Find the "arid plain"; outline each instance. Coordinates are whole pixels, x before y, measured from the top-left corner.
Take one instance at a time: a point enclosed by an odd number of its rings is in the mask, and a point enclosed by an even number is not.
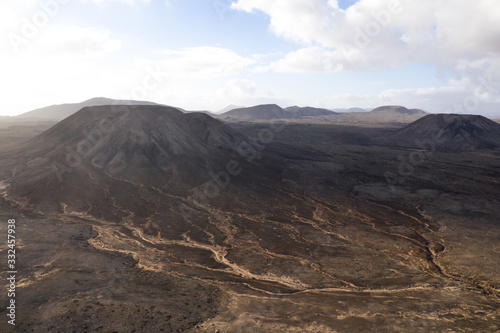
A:
[[[364,122],[356,115],[278,116],[273,106],[258,111],[275,115],[265,119],[226,119],[225,123],[202,113],[184,113],[174,108],[154,105],[132,106],[89,106],[59,122],[46,120],[0,127],[1,220],[15,219],[18,239],[17,332],[496,332],[500,331],[500,201],[500,176],[499,125],[483,117],[473,118],[462,115],[447,115],[429,122],[421,112],[386,107],[384,115]],[[2,298],[0,313],[4,318],[7,305]],[[0,232],[5,235],[7,226],[2,222]]]

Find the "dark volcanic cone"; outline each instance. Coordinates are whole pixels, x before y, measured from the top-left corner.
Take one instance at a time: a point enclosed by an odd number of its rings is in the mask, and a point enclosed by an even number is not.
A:
[[[135,214],[143,210],[141,189],[146,187],[163,193],[186,196],[193,187],[207,181],[209,173],[224,170],[230,161],[244,162],[237,152],[239,144],[246,139],[221,122],[201,113],[185,114],[171,107],[145,105],[140,107],[116,106],[87,107],[57,124],[9,154],[10,168],[4,168],[2,175],[9,195],[24,203],[35,206],[44,211],[60,211],[67,206],[76,211],[95,210],[97,206],[106,210],[117,205],[125,207]],[[8,173],[12,170],[10,179]]]
[[[446,151],[465,151],[485,149],[497,149],[500,145],[500,124],[480,115],[433,114],[424,117],[398,130],[391,135],[391,139],[396,140],[401,145],[410,147],[421,148],[423,140],[430,140],[434,143],[437,150]]]

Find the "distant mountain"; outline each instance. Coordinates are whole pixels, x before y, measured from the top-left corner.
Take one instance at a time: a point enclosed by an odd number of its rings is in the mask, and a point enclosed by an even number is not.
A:
[[[332,109],[330,110],[338,113],[339,112],[367,112],[373,110],[370,108],[364,108],[354,107],[352,108],[338,108]]]
[[[402,106],[381,106],[369,112],[360,108],[347,109],[354,111],[338,113],[327,109],[320,108],[292,106],[284,109],[275,104],[267,104],[235,109],[216,116],[218,118],[222,120],[231,122],[244,121],[250,122],[277,119],[293,119],[323,122],[342,123],[410,123],[426,115],[424,111],[417,109],[408,109]]]
[[[382,106],[368,112],[361,112],[356,107],[354,112],[343,112],[330,116],[321,117],[321,120],[328,122],[341,123],[382,123],[386,124],[395,123],[410,123],[426,115],[427,113],[418,109],[408,109],[402,106]]]
[[[288,119],[293,118],[293,114],[285,110],[279,106],[275,104],[266,104],[264,105],[259,105],[251,107],[241,108],[235,109],[224,113],[218,116],[219,119],[227,121],[257,121],[277,119]]]
[[[175,108],[184,113],[203,113],[209,115],[213,115],[213,113],[211,111],[207,110],[186,110],[178,108]]]
[[[355,107],[347,109],[347,112],[365,112],[373,110],[370,108],[362,108]]]
[[[302,119],[323,116],[335,115],[335,112],[326,109],[310,107],[291,106],[284,109],[275,104],[266,104],[264,105],[259,105],[251,107],[241,108],[234,109],[219,115],[218,118],[227,121],[257,121],[277,119]]]
[[[75,113],[84,107],[106,105],[157,105],[156,103],[144,101],[122,100],[117,100],[101,97],[94,98],[78,103],[71,103],[48,106],[24,113],[13,118],[20,119],[35,118],[41,120],[54,120],[59,121]]]
[[[294,105],[296,106],[290,106],[283,109],[286,110],[286,111],[294,113],[299,111],[301,108],[301,107]]]
[[[418,148],[422,148],[420,142],[431,140],[434,149],[444,151],[461,151],[485,149],[497,149],[500,145],[500,124],[480,115],[437,114],[430,114],[394,132],[390,137],[401,145]]]
[[[427,113],[422,110],[418,109],[407,109],[406,107],[400,106],[380,106],[382,107],[378,107],[368,113],[377,114],[388,114],[395,115],[393,114],[406,115],[422,115],[422,116],[426,114]]]
[[[290,106],[292,107],[288,107],[284,109],[292,114],[293,114],[293,118],[312,117],[330,115],[336,114],[333,111],[321,108],[309,107]]]
[[[220,114],[236,109],[245,108],[242,106],[238,106],[231,104],[227,106],[222,109],[217,111],[217,112],[215,113]]]

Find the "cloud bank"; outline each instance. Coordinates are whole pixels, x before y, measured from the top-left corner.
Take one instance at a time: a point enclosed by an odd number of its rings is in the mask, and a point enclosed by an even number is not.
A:
[[[431,63],[454,70],[463,65],[466,60],[471,67],[477,60],[484,61],[497,62],[500,51],[500,44],[497,39],[500,34],[500,8],[495,0],[445,0],[441,1],[427,0],[420,1],[400,0],[361,0],[345,10],[339,8],[337,0],[278,0],[274,1],[256,0],[239,0],[232,5],[233,9],[249,12],[261,11],[270,17],[270,29],[276,35],[296,42],[301,47],[269,66],[272,70],[296,72],[301,71],[316,71],[332,72],[344,70],[356,70],[398,67],[410,63]]]

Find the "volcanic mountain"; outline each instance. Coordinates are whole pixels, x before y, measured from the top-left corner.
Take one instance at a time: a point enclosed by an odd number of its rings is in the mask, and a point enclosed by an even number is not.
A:
[[[106,105],[156,105],[156,103],[151,102],[128,100],[115,100],[101,97],[97,97],[78,103],[72,103],[53,105],[33,110],[14,117],[17,119],[26,119],[55,120],[59,121],[75,113],[84,107]]]
[[[368,112],[365,110],[357,108],[345,110],[341,112],[330,115],[320,116],[321,120],[324,121],[338,123],[369,123],[386,124],[403,123],[408,124],[426,115],[426,112],[419,109],[411,109],[401,106],[382,106],[376,108],[373,110]]]
[[[284,109],[275,104],[267,104],[263,105],[259,105],[245,108],[236,108],[217,116],[224,121],[258,121],[278,119],[300,119],[309,117],[313,117],[335,115],[335,112],[321,108],[307,107],[292,106]]]
[[[223,170],[230,161],[245,163],[238,153],[238,146],[245,138],[221,122],[201,113],[184,113],[174,108],[156,105],[133,106],[108,106],[85,107],[26,143],[14,152],[9,153],[9,158],[2,161],[10,161],[12,167],[4,166],[1,177],[5,179],[11,171],[13,175],[6,182],[9,194],[21,201],[45,211],[58,211],[67,206],[74,211],[91,211],[94,216],[99,215],[110,207],[125,207],[135,214],[142,209],[140,205],[142,194],[138,193],[143,186],[174,195],[189,196],[189,190],[209,179],[208,173]],[[102,206],[102,212],[97,208]]]
[[[232,104],[231,104],[221,109],[216,112],[218,114],[222,114],[226,112],[228,112],[235,109],[244,108],[244,106],[239,106]]]
[[[380,106],[382,107],[378,107],[368,113],[375,114],[391,114],[410,115],[423,115],[427,114],[422,110],[418,109],[407,109],[406,107],[400,106]]]
[[[423,140],[430,140],[434,143],[436,150],[447,151],[462,151],[484,149],[494,149],[500,147],[500,124],[497,123],[483,116],[477,115],[437,114],[432,114],[424,117],[398,130],[391,135],[391,139],[397,140],[401,145],[419,148],[418,142],[423,142]]]
[[[362,112],[351,113],[350,115],[358,118],[362,122],[368,122],[391,123],[410,123],[426,115],[426,112],[419,109],[409,109],[403,106],[380,106],[369,112],[364,113]]]
[[[373,108],[364,108],[356,107],[353,107],[349,108],[335,108],[329,109],[332,111],[336,113],[348,113],[361,112],[365,113],[373,110]]]
[[[293,118],[293,115],[285,110],[279,106],[275,104],[265,104],[251,107],[233,109],[218,116],[218,118],[227,121],[257,121],[279,119],[288,119]]]
[[[327,109],[311,107],[307,107],[291,106],[293,107],[289,107],[285,108],[285,110],[291,113],[292,113],[294,118],[311,117],[330,115],[332,115],[336,113]]]
[[[57,332],[122,332],[440,332],[452,331],[497,332],[500,303],[498,173],[500,161],[497,151],[438,153],[414,172],[402,172],[401,147],[379,146],[372,138],[387,137],[394,127],[300,123],[272,127],[269,121],[228,125],[201,113],[183,113],[174,108],[156,105],[133,106],[112,105],[87,107],[14,148],[0,146],[0,214],[5,232],[15,222],[19,275],[15,306],[19,311],[18,331]],[[430,116],[396,133],[390,142],[399,142],[398,138],[423,139],[437,131],[444,137],[498,138],[498,128],[479,116]],[[0,316],[6,317],[9,302],[6,298],[0,306]]]

